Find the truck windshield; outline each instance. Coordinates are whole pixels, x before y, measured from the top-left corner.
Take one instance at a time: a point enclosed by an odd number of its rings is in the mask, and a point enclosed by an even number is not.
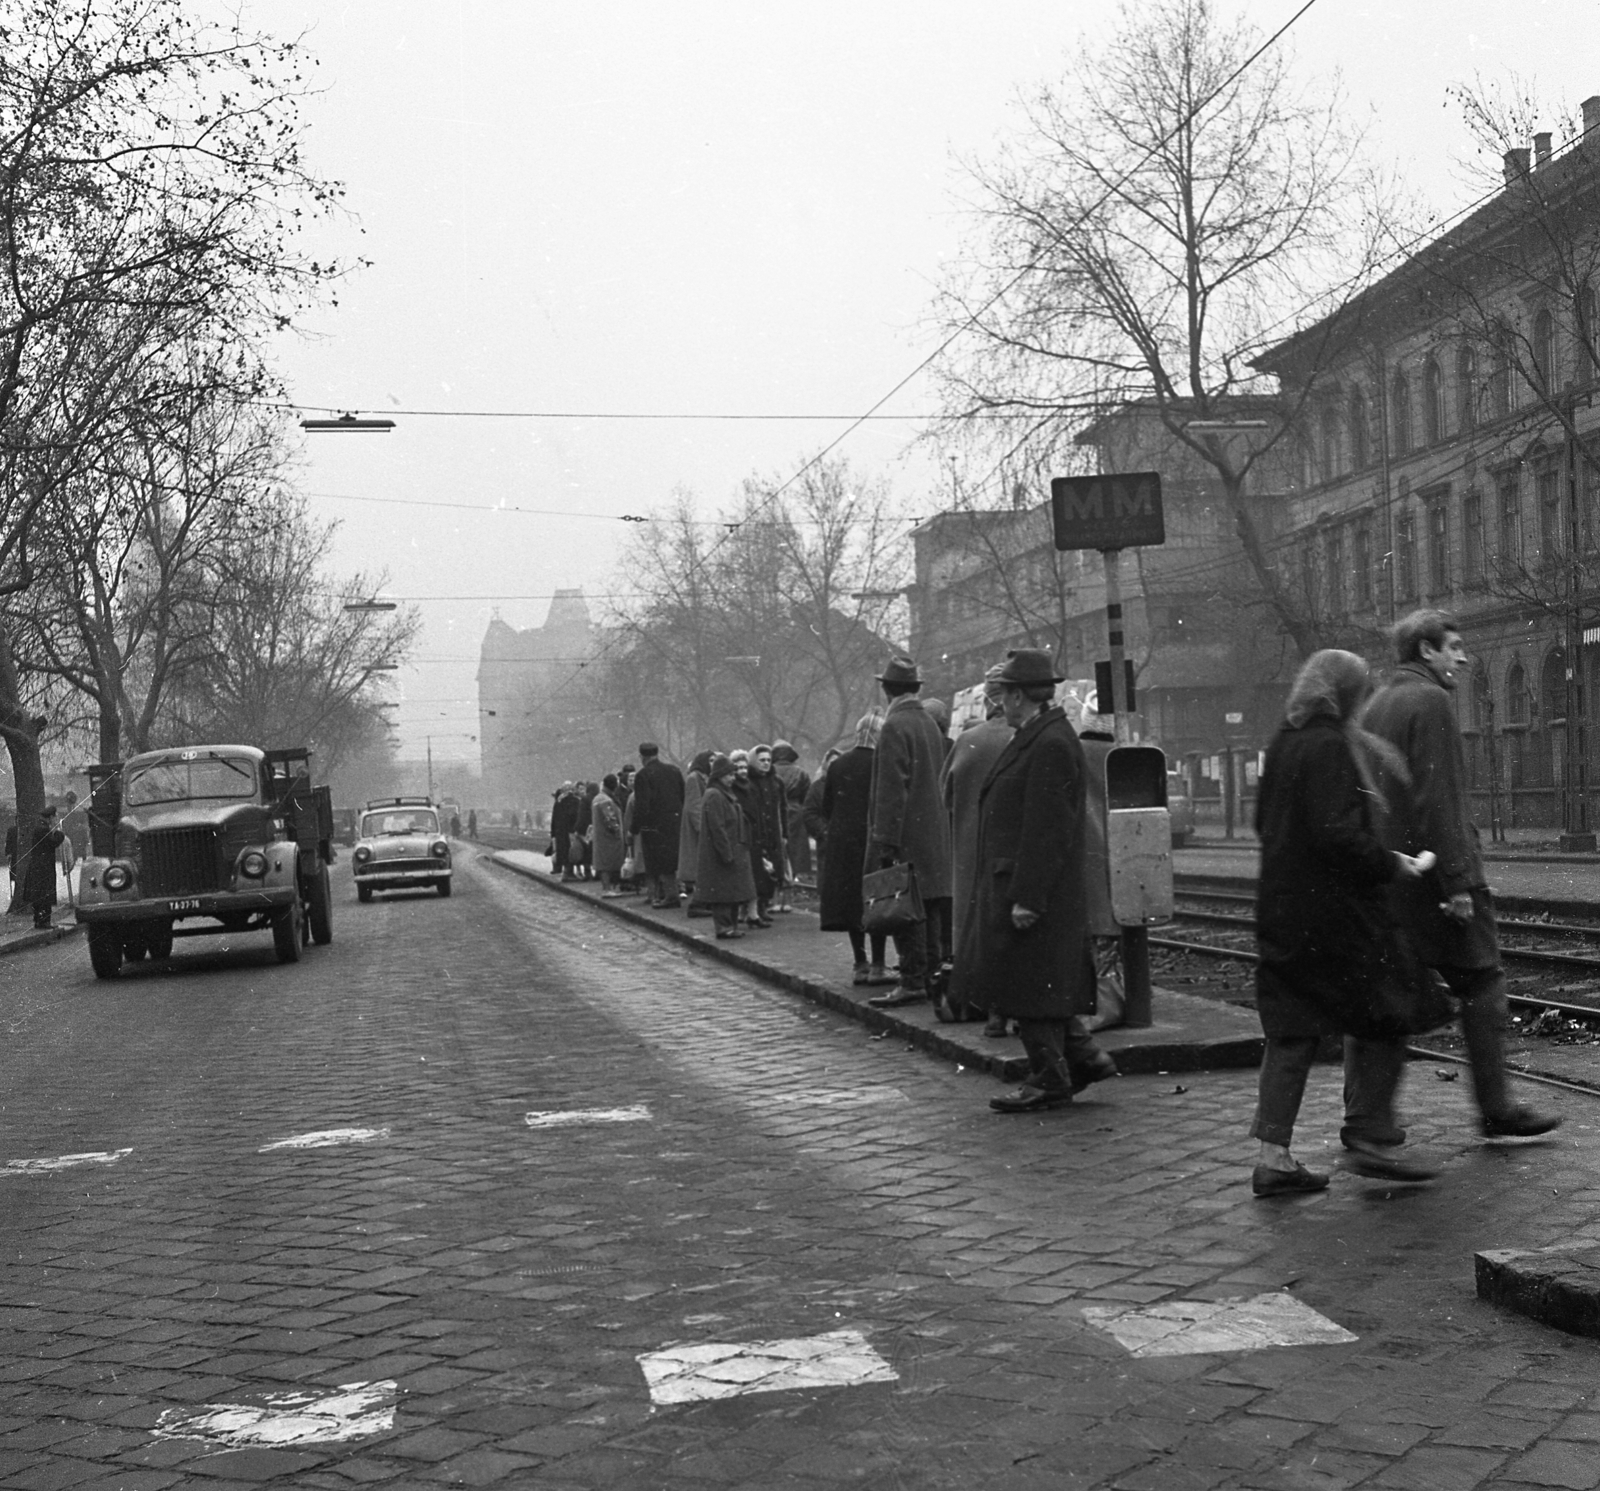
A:
[[[363,837],[372,837],[390,834],[433,834],[438,832],[437,820],[433,810],[391,810],[386,812],[369,814],[363,819],[361,832]]]
[[[179,801],[249,798],[255,796],[257,789],[254,762],[248,758],[210,757],[159,761],[130,771],[125,782],[124,803],[129,807]]]

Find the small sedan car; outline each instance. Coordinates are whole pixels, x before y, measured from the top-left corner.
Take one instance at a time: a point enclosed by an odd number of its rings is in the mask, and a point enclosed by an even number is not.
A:
[[[426,798],[399,798],[369,802],[361,816],[352,860],[359,901],[369,902],[375,891],[434,887],[442,897],[451,895],[452,860],[449,842],[441,831],[437,809]]]

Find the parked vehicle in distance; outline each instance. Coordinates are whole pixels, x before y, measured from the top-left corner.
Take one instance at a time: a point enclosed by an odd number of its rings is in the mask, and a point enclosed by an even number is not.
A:
[[[1167,803],[1170,821],[1171,843],[1174,848],[1183,847],[1193,834],[1195,825],[1195,807],[1186,778],[1181,772],[1168,772],[1167,777]]]
[[[440,810],[426,797],[399,797],[369,801],[362,814],[352,860],[359,901],[369,903],[375,891],[431,887],[447,898],[451,893],[453,872],[451,850],[440,821]]]
[[[332,806],[329,788],[312,785],[306,748],[264,751],[244,745],[203,745],[159,750],[90,768],[90,852],[84,859],[75,916],[85,925],[92,967],[99,978],[116,977],[123,961],[169,957],[174,937],[271,930],[279,961],[297,962],[304,942],[331,943]]]

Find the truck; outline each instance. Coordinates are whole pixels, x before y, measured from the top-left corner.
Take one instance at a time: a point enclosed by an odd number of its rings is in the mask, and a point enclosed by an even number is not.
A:
[[[270,930],[279,962],[297,962],[306,944],[332,942],[331,864],[334,820],[330,788],[311,784],[309,749],[265,750],[245,745],[196,745],[162,749],[90,768],[90,851],[83,861],[76,917],[85,926],[91,964],[98,978],[116,978],[124,961],[169,957],[174,938]]]

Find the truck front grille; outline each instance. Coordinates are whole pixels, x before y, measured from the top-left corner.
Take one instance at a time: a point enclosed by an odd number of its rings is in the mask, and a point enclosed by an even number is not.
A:
[[[225,885],[214,830],[209,827],[187,827],[146,831],[139,838],[139,885],[143,893],[151,895],[178,895],[223,889]]]

